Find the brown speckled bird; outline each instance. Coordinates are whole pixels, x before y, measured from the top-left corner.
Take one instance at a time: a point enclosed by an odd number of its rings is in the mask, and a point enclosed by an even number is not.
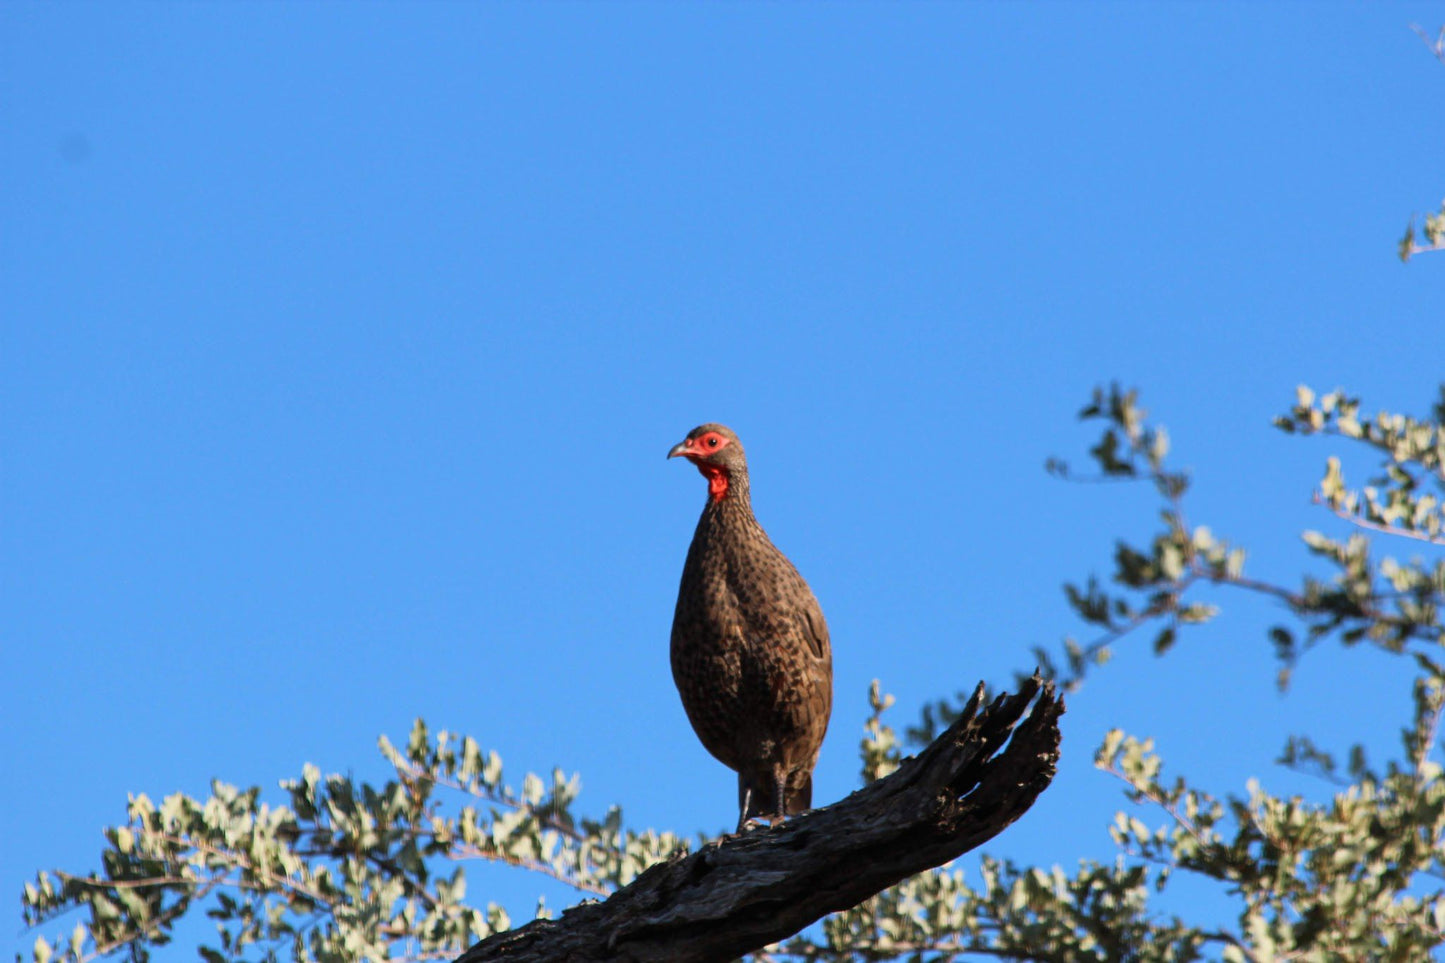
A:
[[[688,458],[708,480],[708,496],[684,565],[671,635],[671,667],[687,716],[707,751],[738,774],[740,831],[751,818],[776,820],[811,807],[812,775],[831,713],[832,669],[829,633],[820,607],[805,580],[768,537],[752,513],[747,465],[742,445],[730,428],[706,423],[692,430],[667,456]]]

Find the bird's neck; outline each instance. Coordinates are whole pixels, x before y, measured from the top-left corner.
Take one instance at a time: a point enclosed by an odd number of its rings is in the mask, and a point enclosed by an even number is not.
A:
[[[693,564],[695,553],[697,563],[706,568],[722,565],[725,571],[730,570],[736,561],[733,557],[734,553],[741,550],[755,551],[759,543],[771,545],[752,509],[746,473],[732,475],[721,498],[710,494],[703,509],[689,554],[689,564]]]
[[[746,472],[735,472],[719,466],[698,463],[698,469],[708,480],[709,505],[718,505],[728,503],[745,508],[750,511],[748,480]]]
[[[747,472],[733,472],[713,466],[698,466],[708,481],[708,502],[704,513],[717,515],[721,519],[730,518],[752,518],[752,513]]]

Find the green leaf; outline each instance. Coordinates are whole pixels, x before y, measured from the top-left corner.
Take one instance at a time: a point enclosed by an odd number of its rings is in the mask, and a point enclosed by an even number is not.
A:
[[[1173,645],[1176,640],[1176,629],[1171,625],[1159,632],[1153,643],[1153,650],[1156,655],[1161,655],[1167,652]]]

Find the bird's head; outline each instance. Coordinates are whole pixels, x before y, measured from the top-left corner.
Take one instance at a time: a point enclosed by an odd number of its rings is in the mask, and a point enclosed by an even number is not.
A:
[[[747,467],[742,444],[732,430],[720,424],[708,423],[695,428],[679,443],[671,448],[666,457],[684,457],[691,461],[709,481],[709,490],[712,500],[719,501],[727,495],[730,484],[734,477],[746,475]]]

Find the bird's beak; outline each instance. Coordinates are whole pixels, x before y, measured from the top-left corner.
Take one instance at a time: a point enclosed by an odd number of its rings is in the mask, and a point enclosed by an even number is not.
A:
[[[667,459],[680,456],[685,456],[691,453],[691,441],[684,440],[671,448],[667,455]]]

